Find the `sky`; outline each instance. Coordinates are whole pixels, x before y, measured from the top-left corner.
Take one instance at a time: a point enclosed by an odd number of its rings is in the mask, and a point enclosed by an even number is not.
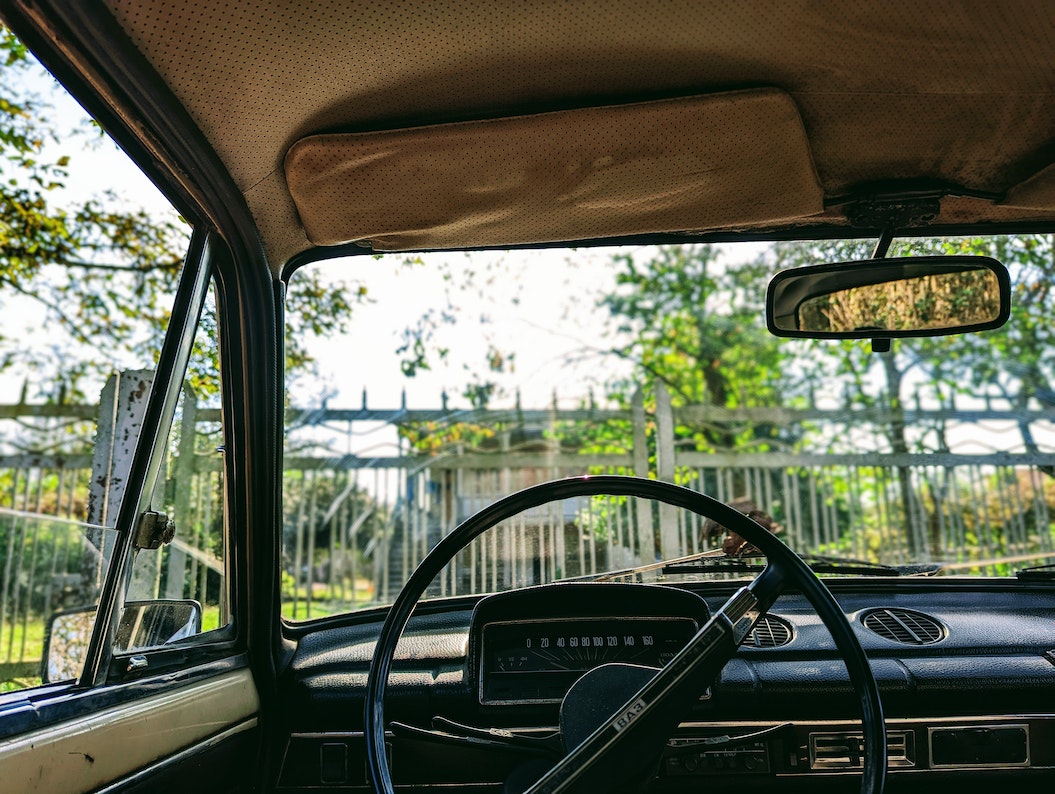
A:
[[[422,265],[403,267],[399,255],[382,259],[337,260],[317,266],[324,274],[364,280],[371,303],[356,307],[348,337],[312,340],[310,346],[336,387],[358,407],[362,390],[367,388],[370,407],[397,408],[404,397],[410,408],[438,408],[441,392],[447,391],[452,403],[466,404],[460,393],[474,373],[497,381],[504,390],[493,399],[496,405],[512,405],[518,389],[525,407],[549,407],[556,391],[559,404],[573,408],[599,379],[629,371],[627,366],[600,354],[605,341],[596,335],[606,316],[597,303],[601,293],[614,287],[613,271],[595,267],[611,253],[601,249],[590,251],[499,252],[475,253],[471,260],[458,253],[427,255]],[[446,362],[432,356],[433,368],[403,378],[396,350],[403,342],[403,331],[431,311],[437,315],[449,310],[458,320],[452,325],[440,323],[430,346],[449,350]],[[455,282],[469,268],[486,284],[485,290],[461,290]],[[503,361],[503,373],[487,372],[484,363],[490,350],[515,356]],[[351,361],[348,351],[354,347],[356,360]]]

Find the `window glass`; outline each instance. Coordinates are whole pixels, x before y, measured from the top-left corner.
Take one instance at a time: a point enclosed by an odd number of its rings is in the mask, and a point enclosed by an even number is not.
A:
[[[353,257],[307,265],[289,279],[290,305],[302,315],[311,296],[366,296],[347,310],[344,323],[311,324],[294,317],[287,323],[289,382],[284,481],[283,615],[302,620],[389,603],[430,548],[467,517],[506,494],[550,479],[585,474],[633,474],[683,484],[765,518],[788,544],[803,555],[837,557],[944,576],[1011,576],[1023,568],[1055,561],[1055,431],[1051,413],[1055,352],[1051,337],[1053,250],[1050,235],[895,240],[889,256],[949,254],[991,256],[1007,264],[1012,286],[1012,317],[1004,328],[978,333],[893,340],[889,352],[873,352],[869,341],[778,339],[767,332],[764,309],[768,279],[783,268],[868,259],[875,240],[461,252]],[[478,593],[643,565],[702,552],[737,555],[737,538],[662,511],[616,499],[593,499],[536,510],[478,538],[430,587],[430,597]],[[913,296],[918,315],[928,303],[963,299],[936,283],[928,294]]]
[[[229,621],[226,568],[218,362],[215,345],[215,309],[211,293],[196,335],[191,365],[181,391],[163,462],[149,508],[173,521],[178,530],[170,543],[136,551],[114,650],[124,652],[171,644],[225,626]],[[31,468],[17,474],[24,499],[14,507],[0,508],[0,536],[4,578],[0,614],[4,615],[9,688],[78,679],[95,622],[100,591],[114,552],[118,533],[101,524],[36,514],[47,502],[48,487],[77,492],[78,484],[65,485],[69,473],[40,474]],[[84,507],[88,516],[110,524],[114,523],[152,376],[148,370],[125,371],[110,378],[100,394]],[[25,501],[26,493],[36,494],[36,503]]]
[[[148,602],[156,602],[144,616],[165,623],[151,632],[133,632],[134,621],[128,620],[128,631],[118,633],[116,650],[123,651],[163,644],[226,626],[230,620],[225,557],[224,484],[219,369],[215,329],[215,299],[211,288],[196,334],[187,378],[182,387],[165,451],[166,457],[151,502],[151,510],[165,515],[176,527],[172,541],[155,549],[137,550],[125,603],[138,603],[142,612]]]
[[[114,525],[125,486],[124,466],[136,434],[113,434],[129,395],[140,391],[156,363],[189,237],[189,228],[146,179],[5,29],[0,27],[0,293],[0,692],[39,685],[51,617],[93,609],[114,548]],[[48,679],[74,678],[84,660],[72,651],[79,621],[69,617],[51,634],[52,643],[70,649],[70,656]]]
[[[6,507],[0,509],[0,559],[3,565],[2,591],[0,595],[0,670],[2,674],[0,692],[19,689],[41,683],[43,659],[48,658],[47,647],[51,647],[52,668],[42,675],[44,680],[58,681],[78,678],[83,667],[84,655],[95,619],[95,607],[117,533],[113,530],[64,518],[58,518]],[[36,474],[30,470],[11,475],[27,481]]]

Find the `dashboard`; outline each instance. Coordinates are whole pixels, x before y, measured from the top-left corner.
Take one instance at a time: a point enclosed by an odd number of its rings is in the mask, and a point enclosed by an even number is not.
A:
[[[561,698],[585,671],[612,662],[647,671],[665,664],[735,589],[734,582],[710,582],[687,585],[557,584],[476,598],[420,604],[397,650],[386,701],[386,718],[393,723],[388,747],[395,781],[411,790],[502,791],[505,778],[526,762],[549,763],[560,754]],[[1012,782],[1027,789],[1055,783],[1055,588],[1051,584],[947,579],[906,580],[842,579],[828,582],[866,651],[883,696],[888,742],[889,791],[916,791],[985,780]],[[862,762],[859,711],[845,668],[825,627],[800,595],[786,592],[755,628],[716,681],[684,706],[685,714],[650,775],[647,791],[691,791],[705,779],[710,790],[856,791]],[[381,615],[298,626],[289,639],[297,646],[281,679],[282,723],[276,743],[280,790],[367,790],[363,761],[363,691]]]

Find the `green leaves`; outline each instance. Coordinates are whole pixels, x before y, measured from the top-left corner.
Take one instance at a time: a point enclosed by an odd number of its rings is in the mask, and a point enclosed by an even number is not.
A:
[[[625,406],[640,383],[646,385],[646,403],[650,403],[653,384],[658,381],[666,385],[675,406],[706,404],[724,408],[779,405],[791,392],[784,368],[789,353],[764,328],[761,311],[768,268],[762,261],[731,264],[720,260],[720,249],[709,246],[689,245],[648,249],[644,258],[630,254],[614,256],[612,264],[617,269],[616,290],[600,299],[610,315],[611,353],[634,364],[632,377],[610,385],[609,391]],[[681,436],[698,448],[732,447],[743,441],[728,427],[685,428],[678,429]]]
[[[87,199],[73,201],[65,188],[71,170],[91,159],[92,151],[52,153],[57,143],[67,147],[78,132],[99,136],[91,121],[83,118],[75,130],[61,128],[48,104],[31,86],[47,88],[50,80],[9,30],[0,27],[0,244],[0,310],[12,309],[12,296],[18,296],[19,314],[30,318],[37,330],[47,329],[33,345],[22,339],[0,338],[0,369],[31,378],[43,394],[53,393],[59,382],[70,398],[95,397],[94,389],[115,369],[153,366],[170,316],[170,308],[189,238],[190,227],[172,210],[160,214],[131,207],[116,191],[124,187],[117,184]],[[310,358],[300,341],[306,334],[325,335],[344,328],[354,305],[368,299],[365,288],[346,285],[326,288],[314,272],[299,275],[288,292],[287,310],[292,329],[287,347],[287,366],[291,372],[310,366]],[[198,335],[189,378],[201,397],[213,394],[219,386],[214,333]],[[209,306],[202,321],[205,330],[215,331],[215,307]]]

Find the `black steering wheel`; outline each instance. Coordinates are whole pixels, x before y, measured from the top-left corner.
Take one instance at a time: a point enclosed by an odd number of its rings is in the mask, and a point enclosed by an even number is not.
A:
[[[382,794],[394,793],[384,747],[384,695],[396,645],[419,598],[442,568],[468,543],[500,522],[527,510],[556,500],[587,496],[634,496],[670,504],[714,520],[741,536],[766,554],[767,566],[758,577],[731,597],[683,649],[581,743],[531,785],[527,794],[604,791],[615,780],[628,780],[640,775],[640,765],[654,761],[683,714],[687,703],[713,681],[762,613],[769,608],[787,584],[807,597],[830,632],[845,664],[861,706],[865,752],[861,794],[877,794],[883,790],[886,770],[886,739],[879,691],[867,659],[843,611],[823,583],[793,551],[764,528],[735,509],[698,492],[664,482],[631,477],[604,475],[559,480],[534,486],[496,502],[462,523],[427,554],[396,598],[381,629],[369,671],[365,707],[366,760],[373,789]]]

